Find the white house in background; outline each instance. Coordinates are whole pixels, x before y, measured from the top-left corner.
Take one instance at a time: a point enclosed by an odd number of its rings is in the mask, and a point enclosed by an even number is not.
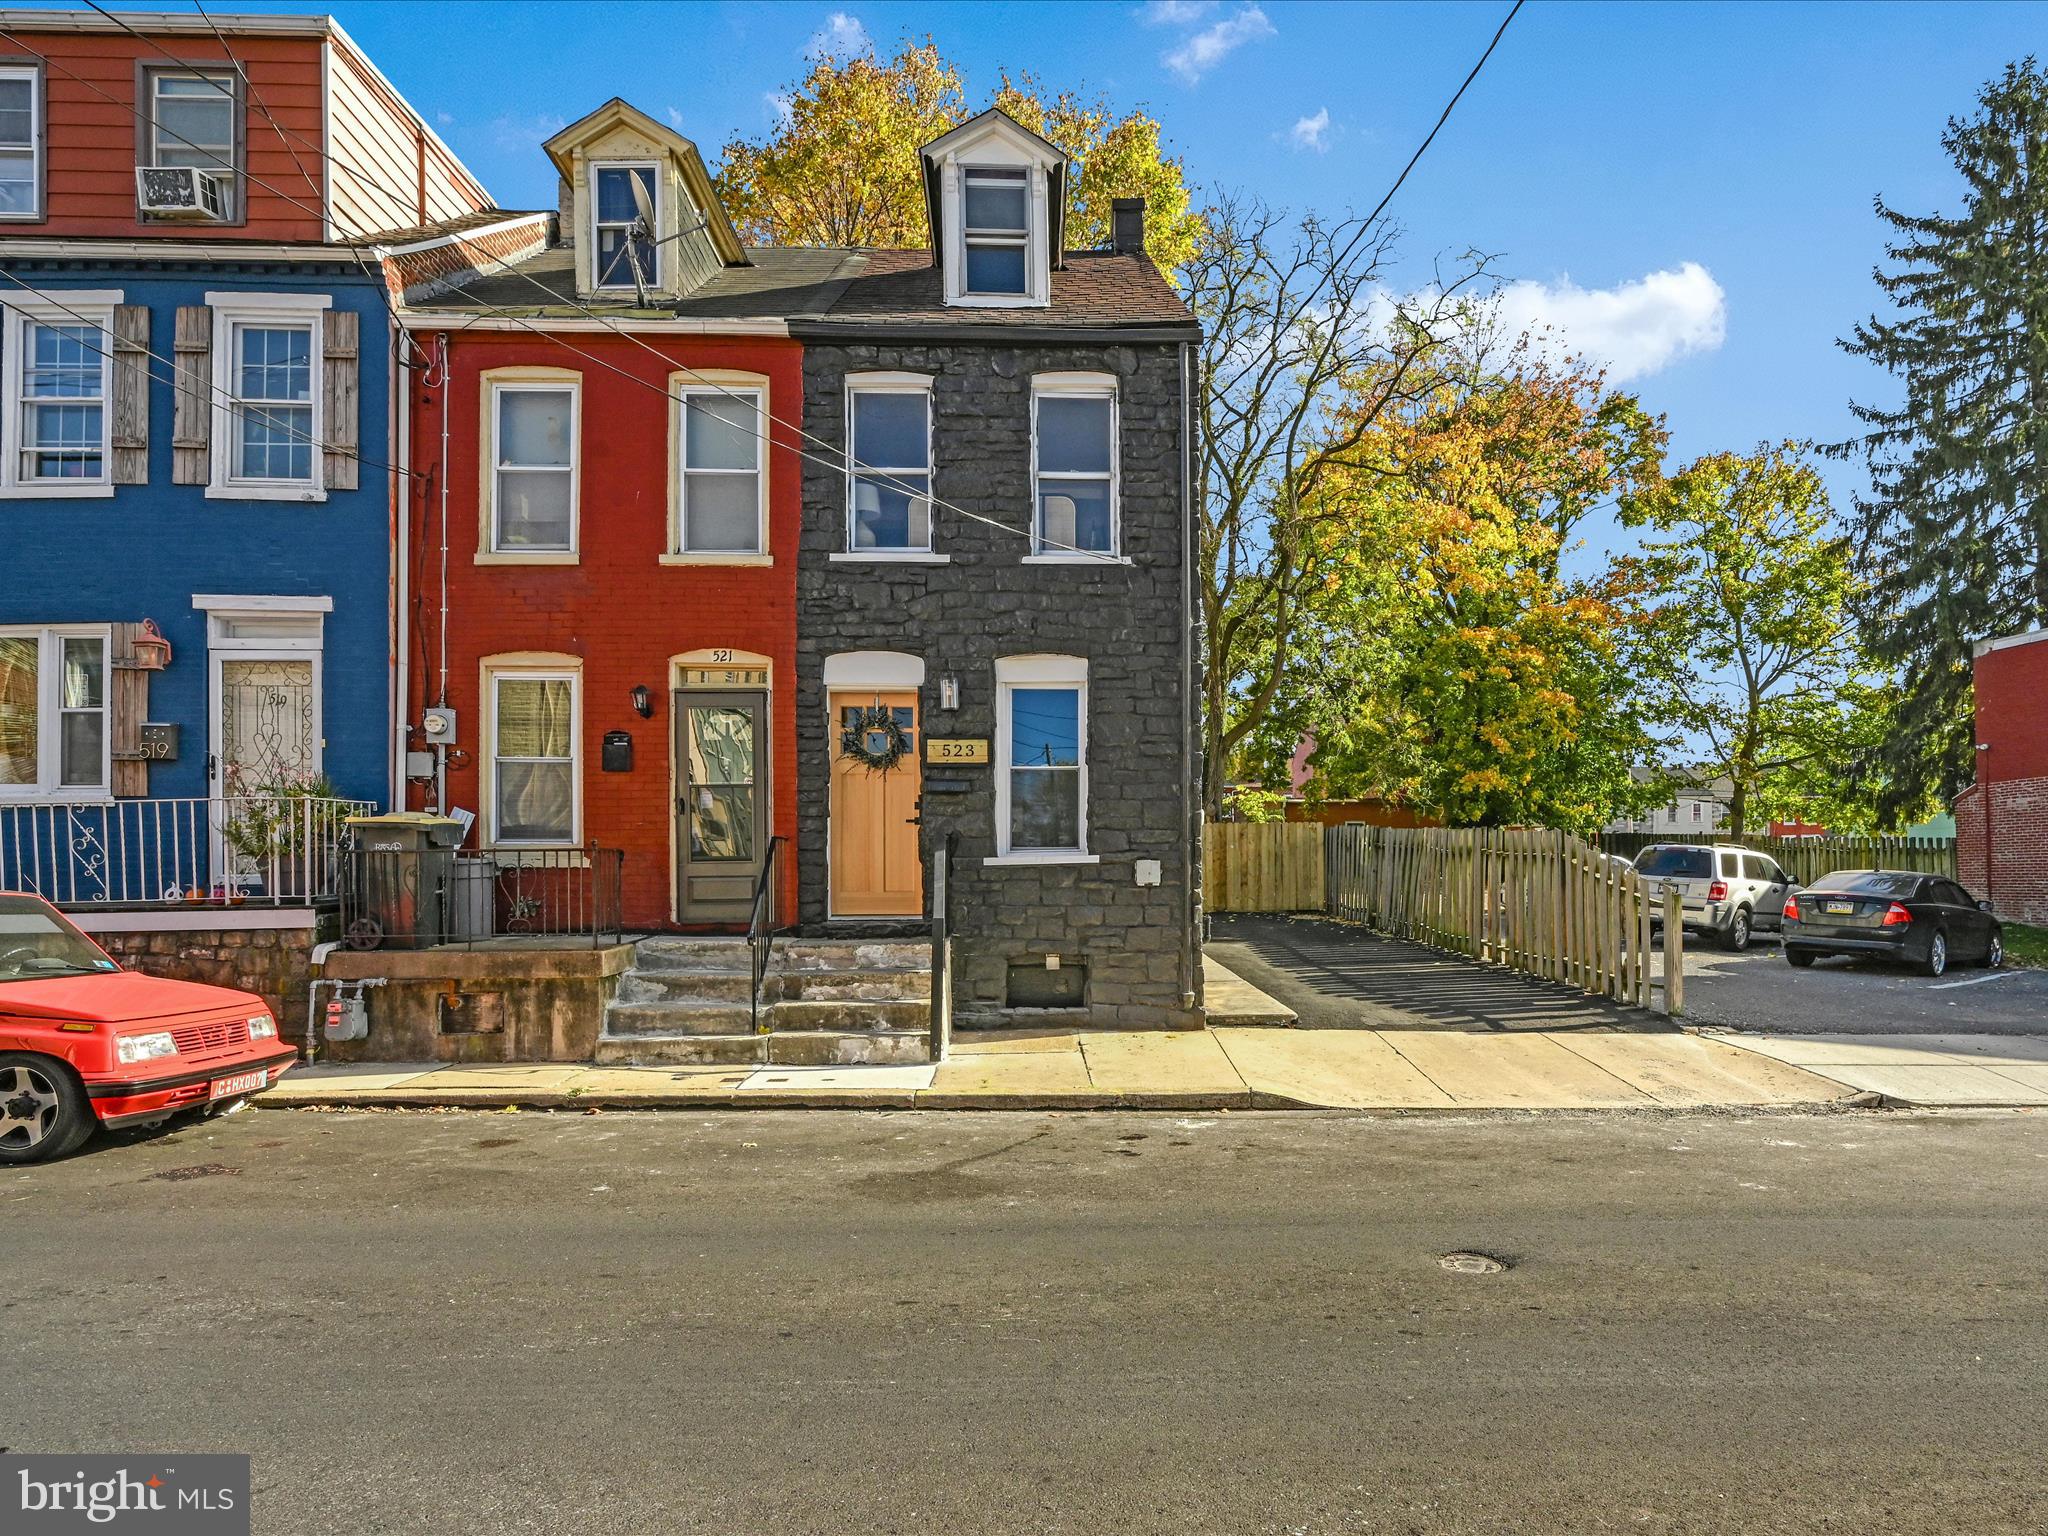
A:
[[[1678,838],[1707,835],[1723,828],[1728,821],[1733,785],[1727,777],[1717,777],[1676,788],[1670,803],[1654,808],[1644,817],[1617,819],[1606,825],[1606,832],[1648,834]],[[1654,776],[1652,769],[1632,769],[1632,776],[1640,783]]]

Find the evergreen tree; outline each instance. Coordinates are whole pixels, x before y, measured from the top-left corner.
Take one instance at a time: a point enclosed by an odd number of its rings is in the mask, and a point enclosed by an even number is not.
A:
[[[1868,642],[1877,658],[1901,671],[1898,729],[1861,767],[1878,788],[1878,814],[1888,822],[1935,794],[1946,799],[1974,777],[1970,684],[1971,647],[1981,639],[2048,626],[2048,78],[2030,57],[1984,88],[1975,117],[1951,120],[1942,141],[1966,184],[1961,214],[1909,216],[1876,200],[1877,213],[1894,234],[1875,278],[1897,307],[1892,319],[1871,318],[1840,345],[1879,364],[1903,383],[1903,402],[1894,409],[1851,403],[1865,432],[1831,451],[1866,456],[1871,489],[1858,503],[1868,590]]]

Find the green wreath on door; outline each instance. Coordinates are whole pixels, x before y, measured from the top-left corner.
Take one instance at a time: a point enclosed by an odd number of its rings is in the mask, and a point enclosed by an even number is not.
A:
[[[909,733],[896,719],[893,708],[877,703],[854,710],[846,721],[841,735],[840,748],[844,756],[859,763],[873,773],[887,773],[912,751]]]

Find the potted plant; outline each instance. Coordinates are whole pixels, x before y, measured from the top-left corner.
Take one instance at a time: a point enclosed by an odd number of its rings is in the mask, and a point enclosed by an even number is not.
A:
[[[311,897],[314,893],[307,887],[308,859],[336,830],[321,823],[312,802],[338,799],[336,788],[323,773],[284,772],[251,784],[237,785],[229,803],[223,836],[235,856],[236,878],[230,882],[231,888],[247,890],[260,885],[259,895]]]

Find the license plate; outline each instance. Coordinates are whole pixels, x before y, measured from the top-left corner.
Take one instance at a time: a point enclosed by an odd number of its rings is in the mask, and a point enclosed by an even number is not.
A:
[[[260,1091],[267,1086],[268,1068],[215,1079],[211,1084],[209,1098],[213,1100]]]
[[[1855,911],[1855,903],[1832,901],[1824,904],[1824,911],[1831,915],[1853,915]]]

